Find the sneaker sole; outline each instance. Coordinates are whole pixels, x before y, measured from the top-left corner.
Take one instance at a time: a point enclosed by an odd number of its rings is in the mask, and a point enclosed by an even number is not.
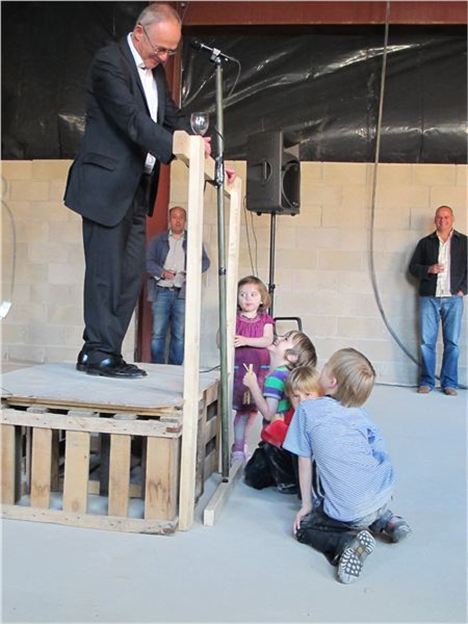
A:
[[[338,566],[337,575],[339,581],[344,584],[349,584],[358,580],[362,570],[364,562],[368,555],[372,553],[375,547],[376,543],[373,537],[368,531],[365,530],[360,532],[343,552],[340,558]]]

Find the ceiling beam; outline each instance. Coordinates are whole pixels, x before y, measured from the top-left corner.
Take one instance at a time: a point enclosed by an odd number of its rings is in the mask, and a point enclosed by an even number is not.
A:
[[[300,25],[323,24],[380,24],[385,22],[386,1],[277,1],[258,0],[250,1],[217,1],[193,0],[174,3],[182,16],[184,26],[246,25]],[[467,24],[467,1],[415,1],[393,0],[390,5],[390,24]]]

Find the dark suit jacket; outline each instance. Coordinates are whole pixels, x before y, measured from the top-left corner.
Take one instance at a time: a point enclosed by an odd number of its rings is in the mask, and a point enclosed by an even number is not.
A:
[[[143,172],[146,155],[149,151],[157,160],[152,176],[148,212],[151,216],[158,183],[159,162],[168,163],[172,160],[172,134],[175,129],[190,131],[189,120],[175,104],[170,96],[163,67],[159,64],[153,71],[158,93],[158,118],[155,124],[151,118],[135,62],[125,37],[118,43],[113,43],[98,51],[92,62],[89,76],[86,127],[80,150],[69,171],[64,200],[66,205],[86,218],[106,226],[115,226],[121,221],[132,202]]]
[[[439,245],[439,240],[436,232],[434,232],[419,241],[410,261],[409,267],[409,271],[412,275],[420,280],[419,285],[419,296],[435,296],[437,284],[437,274],[428,274],[428,268],[432,265],[438,263]],[[450,245],[450,283],[452,295],[456,295],[461,290],[465,296],[467,292],[467,236],[455,230],[454,229]]]

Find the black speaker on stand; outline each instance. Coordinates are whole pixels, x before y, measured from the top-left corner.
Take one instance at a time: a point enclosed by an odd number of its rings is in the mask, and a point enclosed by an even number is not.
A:
[[[260,132],[248,136],[247,153],[247,180],[246,203],[247,209],[260,215],[266,213],[271,215],[270,236],[269,292],[271,299],[270,313],[273,317],[275,285],[274,281],[276,224],[276,215],[298,215],[300,207],[300,172],[299,145],[295,145],[288,141],[281,130]],[[290,318],[298,323],[298,327],[302,330],[302,324],[298,317],[282,317],[282,321]]]

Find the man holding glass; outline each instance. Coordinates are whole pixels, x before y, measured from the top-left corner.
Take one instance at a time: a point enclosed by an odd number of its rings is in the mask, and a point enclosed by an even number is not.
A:
[[[151,358],[153,363],[166,363],[174,365],[182,365],[184,358],[185,304],[186,250],[186,212],[184,208],[179,206],[174,206],[169,211],[169,228],[153,238],[147,248],[146,267],[150,278],[148,282],[148,300],[152,303],[153,328],[151,346]],[[201,271],[205,272],[210,266],[210,261],[203,245]],[[170,336],[168,355],[166,359],[166,338],[169,332]]]
[[[164,65],[168,58],[176,52],[181,36],[181,20],[171,5],[152,3],[142,11],[132,32],[117,43],[112,43],[97,52],[92,63],[89,76],[86,127],[80,150],[70,169],[64,200],[65,205],[83,217],[83,238],[86,267],[84,285],[84,344],[77,361],[76,368],[89,374],[109,377],[130,378],[145,376],[146,372],[133,364],[127,364],[122,357],[122,343],[138,298],[145,269],[145,232],[147,215],[151,216],[157,190],[160,164],[172,161],[172,134],[179,129],[191,133],[190,120],[176,105],[170,95],[165,76]],[[205,155],[211,155],[210,138],[204,138]]]
[[[427,395],[435,386],[436,347],[439,325],[441,323],[444,347],[440,378],[441,391],[447,396],[457,395],[458,376],[459,340],[460,336],[464,303],[463,298],[467,293],[467,236],[453,229],[454,215],[451,207],[443,205],[436,209],[434,220],[436,230],[419,241],[409,264],[409,272],[419,280],[419,307],[421,368],[418,392]]]

